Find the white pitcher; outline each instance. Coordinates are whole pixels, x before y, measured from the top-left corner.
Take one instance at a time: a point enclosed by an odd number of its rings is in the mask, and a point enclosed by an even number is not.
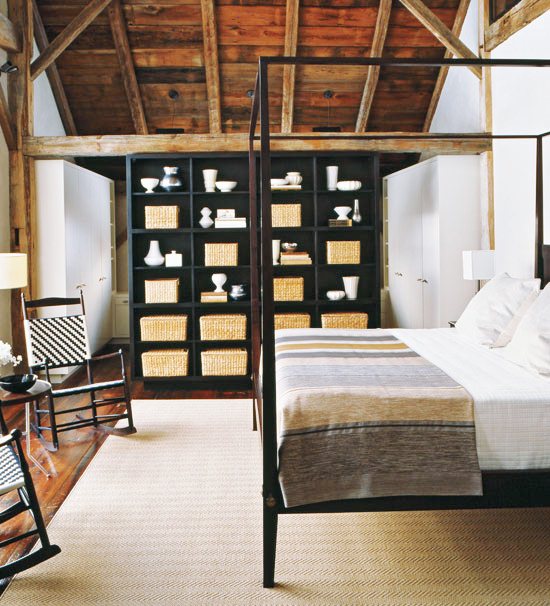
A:
[[[359,276],[346,276],[342,278],[344,284],[344,288],[347,298],[352,300],[357,298],[358,290]]]

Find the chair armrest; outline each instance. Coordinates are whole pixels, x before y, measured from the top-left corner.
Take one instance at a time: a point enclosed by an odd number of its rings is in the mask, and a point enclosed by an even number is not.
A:
[[[10,434],[3,436],[0,437],[0,447],[8,444],[14,441],[16,441],[21,437],[21,433],[19,429],[15,429],[10,432]]]
[[[122,350],[118,350],[117,352],[110,353],[97,356],[93,356],[88,360],[93,361],[98,361],[122,356],[123,354]]]

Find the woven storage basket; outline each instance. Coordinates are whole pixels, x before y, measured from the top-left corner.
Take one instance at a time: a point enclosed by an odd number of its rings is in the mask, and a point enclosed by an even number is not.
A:
[[[188,375],[188,349],[163,349],[161,350],[153,350],[142,353],[142,372],[144,377],[157,377],[184,376]]]
[[[145,206],[145,229],[175,229],[179,227],[179,206]]]
[[[309,313],[284,313],[280,314],[275,314],[274,319],[274,324],[275,330],[290,328],[309,328],[311,324],[311,317]]]
[[[145,303],[178,303],[179,278],[175,278],[173,279],[145,280]]]
[[[236,266],[238,263],[238,243],[215,243],[211,242],[209,243],[205,243],[205,266]]]
[[[214,314],[210,315],[204,315],[200,317],[200,336],[201,340],[244,340],[246,337],[246,327],[247,319],[245,314]]]
[[[322,328],[339,328],[362,329],[366,329],[368,326],[368,314],[363,312],[332,312],[330,313],[325,313],[321,314],[321,322]]]
[[[300,276],[298,277],[280,277],[274,278],[274,301],[303,301],[304,297],[304,278]]]
[[[360,241],[326,241],[327,263],[330,264],[356,264],[360,263]]]
[[[140,335],[142,341],[185,341],[187,338],[187,324],[188,316],[184,314],[168,315],[145,316],[140,319]]]
[[[297,227],[301,226],[301,204],[274,204],[272,207],[272,227]]]
[[[247,369],[247,349],[214,349],[201,351],[202,376],[223,376],[246,375]]]

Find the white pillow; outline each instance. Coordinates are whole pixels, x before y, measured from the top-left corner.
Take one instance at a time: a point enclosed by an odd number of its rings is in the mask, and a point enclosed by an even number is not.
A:
[[[542,375],[550,376],[550,285],[547,285],[533,304],[522,318],[510,343],[499,352],[505,357],[513,362]]]
[[[478,343],[491,347],[503,347],[509,343],[519,322],[538,295],[540,288],[540,279],[515,279],[505,273],[501,273],[490,280],[471,300],[457,322],[456,329]]]

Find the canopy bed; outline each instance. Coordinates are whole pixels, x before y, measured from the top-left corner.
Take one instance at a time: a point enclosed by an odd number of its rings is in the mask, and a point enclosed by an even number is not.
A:
[[[271,204],[271,168],[268,73],[269,65],[365,65],[434,66],[549,67],[549,60],[432,60],[379,58],[355,59],[272,57],[260,58],[249,132],[249,175],[251,235],[252,363],[255,403],[262,436],[263,454],[263,587],[273,587],[278,514],[305,513],[550,506],[550,380],[537,378],[488,349],[467,343],[455,329],[378,331],[327,329],[274,331],[274,309]],[[542,240],[543,139],[550,133],[527,135],[485,135],[427,134],[426,139],[456,138],[529,139],[537,141],[536,232],[536,272],[545,285],[550,279],[550,255]],[[345,138],[345,134],[317,134],[320,150],[324,139]],[[255,142],[259,140],[260,174],[257,180]],[[374,133],[358,137],[369,141],[384,137]],[[430,410],[433,402],[444,403],[443,410]],[[414,431],[402,431],[414,419]],[[360,379],[353,372],[353,365],[361,368]],[[389,375],[382,365],[391,365],[393,375]],[[521,397],[521,411],[513,407]],[[255,133],[260,118],[260,136]],[[450,455],[441,460],[442,450]],[[294,138],[277,134],[277,138]]]

